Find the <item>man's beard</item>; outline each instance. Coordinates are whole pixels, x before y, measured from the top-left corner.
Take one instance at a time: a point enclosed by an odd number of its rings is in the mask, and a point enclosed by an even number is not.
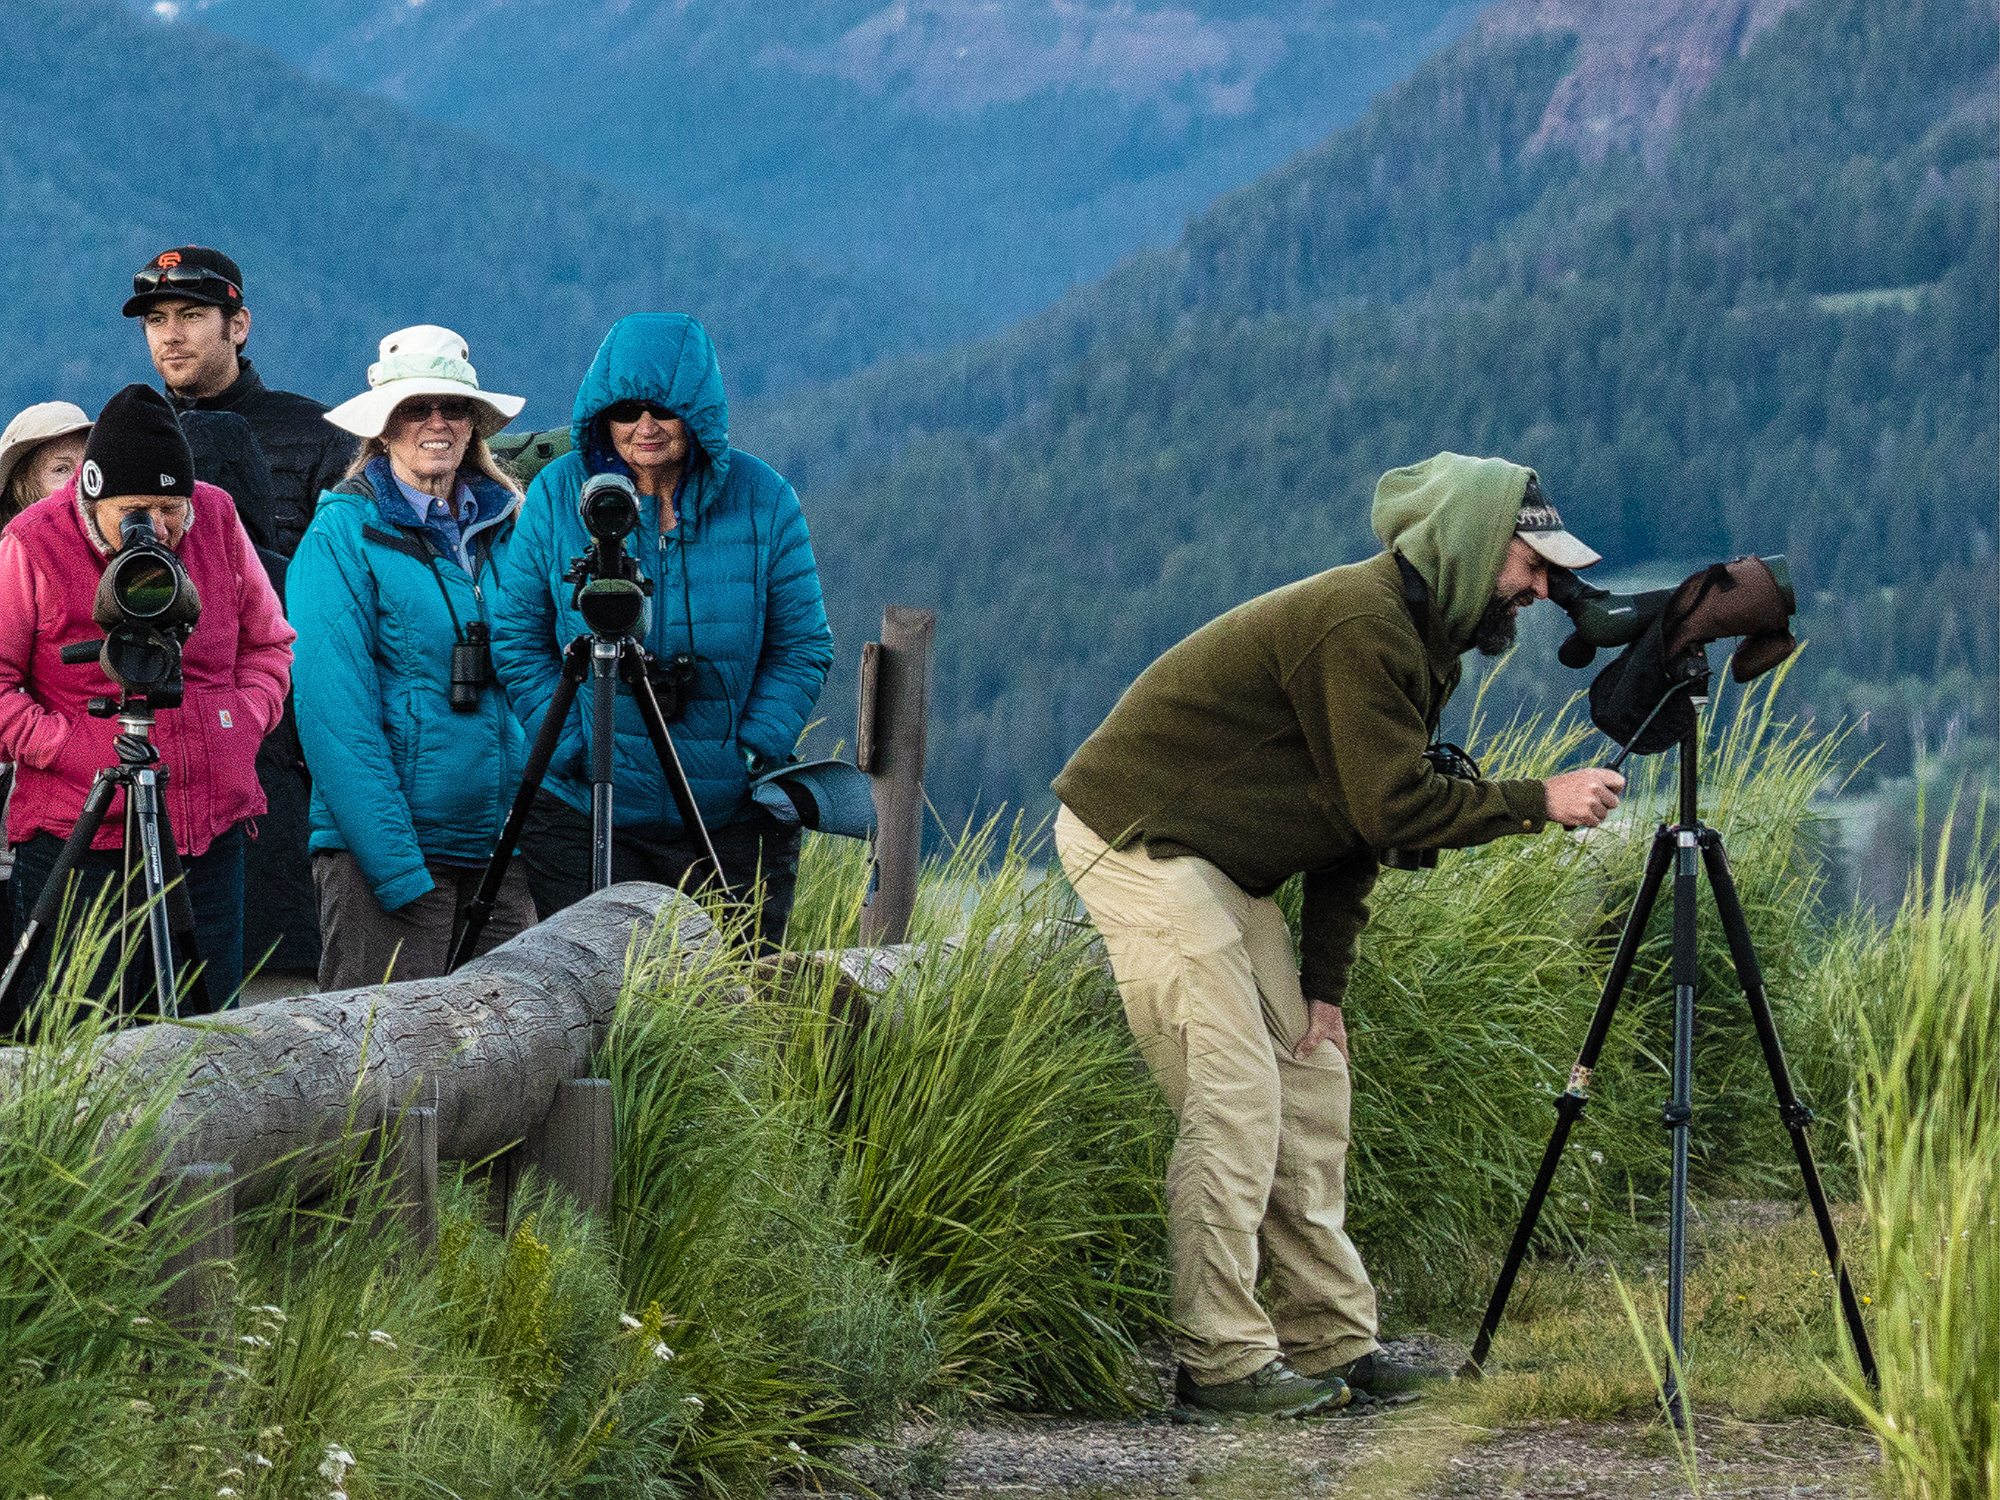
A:
[[[1472,643],[1480,653],[1490,656],[1504,655],[1516,643],[1517,609],[1514,598],[1495,597],[1489,603],[1476,624]]]

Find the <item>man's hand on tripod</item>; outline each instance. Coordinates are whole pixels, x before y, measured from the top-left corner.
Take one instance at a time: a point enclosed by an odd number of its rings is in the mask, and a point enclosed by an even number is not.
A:
[[[1627,783],[1620,773],[1604,768],[1589,768],[1552,776],[1544,783],[1548,819],[1567,828],[1596,827],[1618,806]]]
[[[1294,1057],[1302,1061],[1329,1040],[1338,1048],[1343,1058],[1351,1060],[1342,1010],[1339,1006],[1315,1000],[1308,999],[1309,1025],[1306,1033],[1294,1050]]]

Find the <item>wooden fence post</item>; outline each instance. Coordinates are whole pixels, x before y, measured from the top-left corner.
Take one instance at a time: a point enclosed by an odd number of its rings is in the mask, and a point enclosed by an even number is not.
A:
[[[608,1216],[612,1208],[615,1161],[615,1139],[612,1087],[606,1078],[569,1079],[557,1085],[554,1103],[544,1123],[529,1132],[518,1151],[519,1160],[512,1175],[531,1164],[566,1190],[588,1212]]]
[[[192,1339],[219,1345],[227,1343],[233,1330],[230,1264],[234,1254],[234,1172],[227,1163],[199,1162],[173,1172],[163,1206],[166,1211],[187,1208],[189,1217],[187,1242],[164,1265],[166,1288],[162,1308],[166,1320]]]
[[[426,1258],[435,1252],[438,1238],[438,1146],[437,1109],[430,1107],[411,1107],[396,1112],[384,1129],[384,1150],[389,1153],[386,1174],[394,1196],[390,1213]]]
[[[923,786],[931,666],[936,622],[935,611],[891,605],[884,610],[879,649],[864,654],[858,747],[863,753],[861,768],[871,775],[878,822],[870,887],[859,923],[863,945],[895,944],[904,941],[915,904],[925,810]]]

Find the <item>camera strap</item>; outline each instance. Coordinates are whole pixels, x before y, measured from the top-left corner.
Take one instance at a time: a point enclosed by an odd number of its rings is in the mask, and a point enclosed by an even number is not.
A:
[[[423,528],[399,527],[397,533],[391,533],[372,526],[363,525],[364,539],[376,542],[418,560],[426,565],[439,589],[452,624],[455,642],[461,645],[467,644],[467,639],[437,564],[441,554],[434,541]],[[478,589],[475,581],[474,592],[478,598]]]

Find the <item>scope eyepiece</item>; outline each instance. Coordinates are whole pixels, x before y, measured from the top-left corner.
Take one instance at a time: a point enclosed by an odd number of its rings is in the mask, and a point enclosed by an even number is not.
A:
[[[579,516],[587,532],[599,542],[618,543],[638,529],[640,521],[639,498],[630,479],[621,474],[607,473],[594,476],[583,485],[578,506]]]

